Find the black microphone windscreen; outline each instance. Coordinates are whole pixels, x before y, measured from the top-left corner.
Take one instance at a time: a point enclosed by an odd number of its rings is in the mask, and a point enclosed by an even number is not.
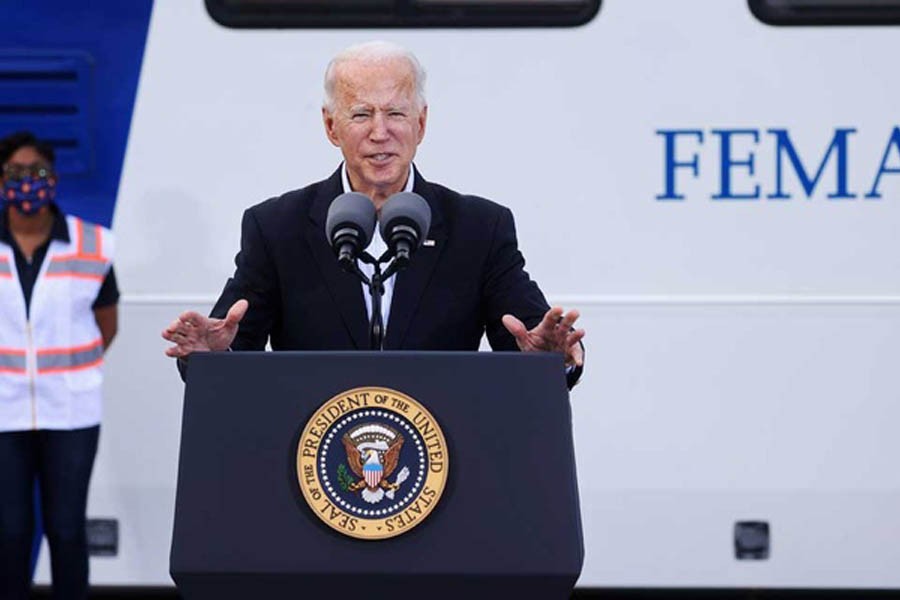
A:
[[[420,245],[429,230],[431,222],[431,210],[427,202],[418,194],[411,192],[401,192],[391,196],[386,202],[381,211],[380,226],[380,232],[383,239],[390,244],[391,229],[397,224],[409,225],[414,227],[418,236],[417,243]]]
[[[335,242],[334,235],[337,230],[348,227],[356,229],[360,234],[360,251],[368,246],[372,238],[376,222],[376,213],[373,202],[366,195],[356,192],[348,192],[337,196],[332,202],[328,210],[325,229],[327,239],[332,246]]]

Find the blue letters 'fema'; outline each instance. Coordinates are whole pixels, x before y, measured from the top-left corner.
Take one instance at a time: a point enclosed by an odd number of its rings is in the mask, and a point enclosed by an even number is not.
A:
[[[812,198],[830,161],[835,164],[835,186],[826,197],[833,200],[852,199],[858,196],[849,189],[849,135],[856,133],[856,128],[836,128],[822,158],[811,176],[791,139],[788,128],[770,128],[764,131],[771,135],[774,165],[774,190],[764,197],[773,200],[787,200],[793,197],[785,188],[785,158],[793,171],[807,199]],[[713,129],[709,132],[719,138],[719,191],[709,197],[714,200],[758,200],[761,196],[759,184],[754,182],[751,187],[734,190],[734,176],[736,169],[743,169],[751,179],[756,175],[760,129]],[[686,196],[678,191],[678,176],[681,169],[688,170],[695,180],[700,176],[700,158],[696,149],[704,143],[704,131],[699,129],[660,129],[655,132],[664,139],[664,170],[665,192],[656,196],[657,201],[684,201]],[[900,126],[894,126],[885,149],[871,189],[865,198],[882,198],[879,188],[883,174],[900,174],[900,164],[891,160],[892,155],[900,159]],[[734,139],[744,137],[753,145],[743,156],[735,157]],[[694,146],[694,151],[680,150],[688,158],[679,158],[678,141]]]

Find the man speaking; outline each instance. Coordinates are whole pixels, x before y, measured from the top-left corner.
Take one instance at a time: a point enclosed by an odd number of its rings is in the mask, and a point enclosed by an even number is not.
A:
[[[549,351],[564,354],[569,386],[577,382],[583,364],[582,330],[573,328],[579,312],[549,307],[541,291],[524,270],[524,260],[518,249],[512,213],[506,208],[479,197],[464,195],[425,180],[412,163],[426,130],[425,73],[414,54],[392,43],[372,42],[347,48],[332,59],[325,72],[325,98],[322,112],[327,138],[342,151],[344,162],[330,178],[250,207],[243,215],[241,247],[235,259],[236,269],[208,318],[194,312],[184,312],[163,331],[163,337],[174,344],[165,354],[184,360],[194,351],[263,350],[268,340],[274,350],[363,350],[373,348],[370,322],[374,305],[385,328],[377,346],[389,350],[477,350],[485,332],[493,350]],[[359,262],[356,276],[340,266],[325,228],[333,200],[349,191],[366,195],[379,215],[390,197],[405,191],[421,195],[430,210],[430,227],[407,267],[383,283],[383,292],[373,299],[372,288],[361,281],[371,279],[378,266]],[[389,247],[375,230],[367,254],[377,258]]]

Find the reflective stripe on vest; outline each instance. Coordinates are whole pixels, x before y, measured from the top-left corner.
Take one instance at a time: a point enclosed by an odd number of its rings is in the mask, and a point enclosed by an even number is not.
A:
[[[101,250],[102,240],[99,226],[95,226],[85,227],[83,221],[78,220],[77,225],[78,249],[78,255],[85,256],[101,257]]]
[[[46,274],[49,277],[57,277],[68,276],[102,280],[104,276],[107,266],[105,261],[92,260],[83,258],[65,257],[60,257],[52,260],[47,269]]]
[[[106,258],[102,256],[102,235],[100,226],[85,226],[83,221],[76,219],[76,236],[77,241],[75,254],[54,257],[50,262],[46,271],[46,277],[72,277],[98,280],[103,281],[108,266]]]
[[[38,349],[37,354],[37,370],[39,374],[72,371],[95,366],[101,362],[103,357],[103,338],[99,338],[89,344],[68,348],[58,348]]]
[[[25,374],[27,365],[26,360],[26,350],[0,348],[0,373],[16,373]]]

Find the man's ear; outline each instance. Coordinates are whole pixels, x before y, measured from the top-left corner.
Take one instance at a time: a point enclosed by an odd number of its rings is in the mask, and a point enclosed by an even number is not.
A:
[[[418,120],[419,130],[417,144],[421,143],[424,137],[426,128],[428,107],[426,103],[420,111],[418,116]]]
[[[335,126],[335,117],[326,107],[322,107],[322,111],[323,123],[325,128],[326,134],[330,142],[335,146],[339,147],[340,145],[338,136],[336,135]]]

